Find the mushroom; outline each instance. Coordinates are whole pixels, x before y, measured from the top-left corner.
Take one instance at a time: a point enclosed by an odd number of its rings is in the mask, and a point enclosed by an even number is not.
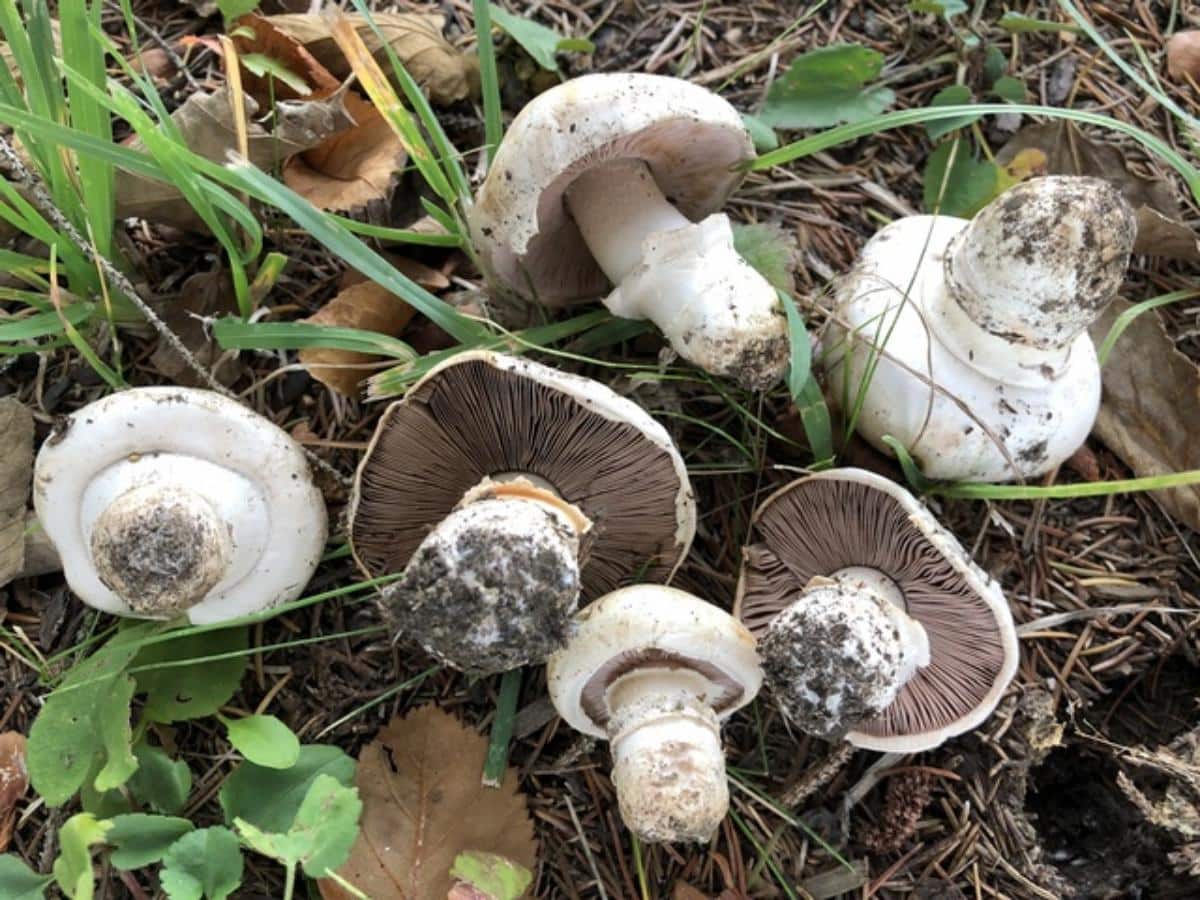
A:
[[[763,680],[752,635],[726,612],[683,591],[659,585],[635,585],[606,595],[578,613],[569,643],[547,661],[547,681],[551,700],[559,713],[576,731],[608,739],[614,760],[612,776],[623,821],[643,840],[709,842],[728,810],[729,796],[719,723],[754,698]]]
[[[849,408],[862,403],[856,429],[870,442],[884,451],[883,436],[896,437],[930,478],[991,481],[1031,478],[1057,467],[1085,441],[1098,412],[1101,383],[1095,349],[1086,330],[1120,289],[1137,229],[1133,212],[1118,190],[1101,178],[1049,176],[1024,182],[1003,193],[970,221],[950,216],[914,216],[895,221],[872,237],[840,289],[840,328],[830,347],[833,397]]]
[[[731,377],[750,389],[768,387],[780,379],[788,359],[787,327],[776,290],[735,251],[729,218],[718,211],[744,176],[738,166],[754,157],[752,142],[737,111],[721,97],[687,81],[663,76],[625,73],[585,75],[550,89],[525,106],[510,125],[468,219],[488,281],[528,299],[555,307],[607,293],[604,303],[618,317],[653,320],[679,355],[711,373]]]
[[[959,544],[910,493],[887,479],[862,469],[833,469],[794,481],[770,495],[753,517],[753,543],[746,548],[734,612],[757,637],[768,684],[786,715],[802,730],[827,738],[842,736],[854,746],[884,751],[915,752],[932,748],[982,722],[995,707],[1015,671],[1018,653],[1014,623],[1000,587],[972,562]]]
[[[85,604],[118,615],[164,620],[183,615],[194,624],[218,623],[295,599],[305,587],[322,556],[327,530],[326,510],[301,448],[275,424],[232,400],[210,391],[172,387],[145,387],[123,391],[95,401],[72,414],[40,448],[34,470],[34,504],[39,521],[58,552],[68,585]]]
[[[595,381],[508,356],[480,351],[459,354],[436,368],[384,412],[356,476],[350,511],[350,540],[356,560],[369,577],[403,573],[383,594],[400,627],[434,655],[459,670],[486,674],[540,661],[562,644],[580,595],[599,596],[635,573],[649,581],[667,580],[688,550],[695,528],[695,507],[684,463],[666,431],[636,404]]]

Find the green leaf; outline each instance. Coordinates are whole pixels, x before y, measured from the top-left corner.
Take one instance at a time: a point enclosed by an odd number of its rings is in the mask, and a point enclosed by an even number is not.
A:
[[[497,854],[475,851],[466,851],[457,856],[450,871],[451,876],[470,885],[494,900],[517,900],[522,897],[532,882],[532,872],[523,866]]]
[[[217,6],[225,20],[233,20],[245,15],[255,10],[259,5],[259,0],[217,0]]]
[[[743,113],[742,118],[744,124],[751,137],[755,150],[760,153],[776,149],[780,144],[778,136],[772,127],[755,115]]]
[[[53,875],[41,875],[35,872],[16,856],[11,854],[0,855],[0,896],[9,900],[43,900],[45,890],[54,880]]]
[[[237,836],[225,827],[218,826],[193,831],[178,839],[165,853],[159,882],[170,900],[225,900],[240,886],[244,863]]]
[[[795,238],[778,226],[766,223],[740,224],[733,225],[734,246],[738,253],[774,287],[779,290],[788,291],[793,288],[793,274],[798,251]]]
[[[1012,33],[1045,32],[1054,32],[1063,31],[1075,33],[1082,33],[1082,28],[1066,23],[1046,21],[1026,16],[1011,11],[1006,13],[996,22],[1001,28]]]
[[[799,396],[804,386],[811,377],[811,340],[794,300],[788,293],[779,290],[779,297],[785,311],[789,335],[789,369],[787,379],[790,394],[794,398]]]
[[[520,17],[494,4],[488,4],[492,22],[511,36],[541,67],[551,71],[558,71],[558,64],[555,56],[556,52],[567,50],[577,50],[588,53],[593,52],[595,48],[591,41],[577,38],[562,38],[553,30],[539,23]]]
[[[299,759],[294,766],[285,770],[265,768],[248,762],[241,765],[229,776],[220,792],[219,799],[228,824],[239,818],[264,831],[282,833],[290,828],[311,785],[320,775],[330,775],[343,785],[353,786],[356,762],[337,747],[315,744],[301,746]]]
[[[123,870],[137,869],[158,862],[176,841],[194,829],[193,824],[188,819],[142,814],[120,815],[111,820],[111,827],[106,836],[105,842],[115,847],[110,856],[111,865]]]
[[[138,761],[138,769],[128,783],[128,790],[139,803],[165,815],[175,815],[183,810],[192,784],[192,775],[185,761],[171,759],[163,749],[143,743],[135,748],[134,753]]]
[[[131,703],[135,688],[134,679],[126,674],[114,679],[110,688],[102,698],[95,711],[107,761],[94,780],[94,787],[99,792],[113,790],[126,783],[136,770],[138,762],[132,751]]]
[[[869,48],[853,44],[840,44],[810,51],[795,59],[787,71],[772,83],[759,118],[770,126],[791,129],[824,127],[841,123],[853,123],[869,119],[891,106],[895,99],[894,91],[882,86],[868,87],[866,83],[879,76],[884,60],[883,55]]]
[[[73,900],[92,900],[94,892],[91,846],[104,842],[112,822],[99,820],[89,813],[80,813],[67,820],[58,833],[61,851],[53,866],[54,877],[62,891]]]
[[[120,747],[130,717],[127,678],[123,673],[135,656],[140,642],[163,627],[160,623],[140,623],[121,630],[90,657],[79,663],[68,673],[61,686],[48,697],[30,732],[26,756],[31,783],[49,806],[57,806],[66,802],[83,784],[89,773],[103,773],[105,784],[118,780],[123,773],[130,772],[128,746]]]
[[[310,95],[312,90],[303,77],[287,68],[280,60],[260,53],[247,53],[239,56],[241,64],[252,73],[260,77],[265,77],[269,76],[287,85],[303,98]]]
[[[964,0],[910,0],[909,9],[915,12],[941,15],[946,18],[967,12],[969,8]]]
[[[935,141],[951,131],[964,127],[982,118],[982,114],[965,114],[960,117],[930,121],[925,126],[927,133],[931,139]],[[935,95],[930,104],[930,107],[964,105],[972,102],[971,90],[964,85],[955,84],[944,88]]]
[[[992,162],[973,158],[966,142],[951,139],[939,145],[930,156],[924,174],[924,205],[927,212],[970,218],[996,195],[1000,181],[1001,169]]]
[[[148,694],[142,715],[148,720],[167,723],[212,715],[236,693],[246,667],[249,630],[245,626],[203,632],[153,644],[141,650],[133,665],[139,691]]]
[[[271,769],[288,769],[298,761],[300,754],[300,741],[287,725],[274,716],[266,715],[253,715],[241,719],[231,720],[222,717],[222,721],[226,726],[230,743],[251,763]]]
[[[1000,48],[994,45],[989,45],[986,50],[983,71],[984,83],[990,88],[1006,72],[1008,63],[1006,56]]]
[[[310,877],[319,878],[345,863],[357,836],[362,804],[356,788],[346,787],[331,775],[321,775],[312,783],[290,829],[283,834],[266,832],[239,818],[234,821],[238,831],[247,846],[259,853],[281,861],[290,868],[299,864]]]
[[[1005,75],[997,79],[992,86],[992,92],[997,96],[1010,103],[1024,103],[1027,97],[1027,92],[1024,83],[1015,77]]]
[[[133,808],[129,798],[121,787],[98,792],[94,785],[96,776],[101,768],[101,761],[99,756],[80,789],[79,798],[82,811],[90,813],[99,819],[109,819],[115,816],[132,812]]]

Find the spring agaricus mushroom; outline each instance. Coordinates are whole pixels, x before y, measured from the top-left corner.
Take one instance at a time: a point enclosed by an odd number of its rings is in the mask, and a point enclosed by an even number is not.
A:
[[[856,429],[871,443],[886,451],[882,438],[890,434],[906,447],[927,476],[938,479],[995,481],[1037,476],[1059,465],[1085,441],[1098,412],[1101,381],[1095,350],[1086,329],[1119,291],[1137,228],[1131,208],[1114,187],[1100,178],[1051,176],[1025,181],[1002,194],[970,221],[948,216],[913,216],[893,222],[870,239],[840,290],[840,323],[856,334],[833,340],[832,386],[834,397],[855,405],[866,382]]]
[[[791,482],[770,496],[754,514],[754,541],[745,551],[734,614],[757,636],[767,680],[786,715],[801,729],[825,737],[843,736],[854,746],[894,752],[914,752],[936,747],[948,738],[975,727],[991,713],[1015,671],[1018,655],[1014,624],[1000,587],[973,563],[956,540],[912,495],[886,478],[858,469],[830,470]]]
[[[598,597],[635,573],[647,581],[667,580],[686,553],[695,529],[694,503],[684,464],[666,431],[641,408],[597,382],[521,359],[479,351],[459,354],[435,369],[385,411],[357,474],[351,503],[350,534],[354,556],[368,577],[404,572],[384,593],[401,629],[446,663],[469,672],[497,672],[540,660],[562,645],[580,594]]]
[[[657,585],[639,585],[612,592],[578,613],[568,645],[547,660],[547,681],[551,700],[561,716],[577,731],[609,740],[614,762],[612,776],[623,821],[642,839],[653,842],[710,840],[728,810],[729,796],[719,723],[755,697],[762,683],[762,674],[751,634],[726,612],[681,590]]]
[[[84,603],[116,615],[166,619],[182,615],[195,624],[217,623],[297,598],[309,580],[323,552],[327,530],[325,507],[301,448],[278,426],[234,401],[209,391],[171,387],[144,387],[115,393],[77,410],[40,448],[34,470],[34,503],[39,520],[59,554],[68,584]]]
[[[749,388],[768,387],[781,377],[789,356],[786,323],[775,289],[735,251],[729,218],[718,211],[744,176],[736,167],[754,157],[752,142],[737,111],[719,96],[683,80],[663,76],[625,73],[588,75],[565,82],[538,96],[518,113],[499,148],[470,216],[473,238],[490,283],[552,307],[607,294],[604,304],[619,317],[653,320],[679,355],[709,372],[733,378]]]

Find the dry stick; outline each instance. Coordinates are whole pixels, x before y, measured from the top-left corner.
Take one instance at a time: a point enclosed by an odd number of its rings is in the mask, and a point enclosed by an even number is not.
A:
[[[797,807],[817,790],[827,785],[832,778],[837,774],[854,753],[855,749],[848,741],[842,741],[814,768],[803,773],[784,789],[779,796],[779,803],[790,809]]]
[[[217,380],[195,357],[182,341],[165,323],[142,297],[129,279],[104,256],[96,252],[91,242],[84,239],[47,192],[39,177],[26,166],[7,139],[0,135],[0,152],[16,181],[25,185],[34,204],[55,226],[77,245],[88,259],[98,265],[112,284],[134,304],[155,330],[209,389],[241,404],[240,398]],[[307,448],[300,446],[310,463],[347,487],[351,481],[330,464]]]

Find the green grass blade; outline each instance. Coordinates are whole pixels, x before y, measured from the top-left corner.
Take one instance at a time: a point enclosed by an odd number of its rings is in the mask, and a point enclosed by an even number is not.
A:
[[[485,135],[487,159],[489,164],[503,136],[501,100],[493,39],[491,18],[488,0],[472,0],[472,4],[477,40],[482,94],[485,117]]]
[[[388,357],[404,361],[412,361],[417,355],[410,346],[396,338],[366,330],[299,322],[248,322],[235,318],[219,318],[213,324],[213,335],[223,349],[294,350],[319,348],[344,350]]]
[[[1186,289],[1173,292],[1135,304],[1118,316],[1106,336],[1097,349],[1097,356],[1102,367],[1105,363],[1116,342],[1137,317],[1151,309],[1200,296],[1200,290]]]
[[[54,312],[40,312],[11,321],[0,319],[0,342],[12,342],[23,341],[51,335],[57,335],[64,332],[64,321],[71,326],[78,326],[87,320],[94,311],[94,305],[89,303],[79,303],[64,307],[61,314]],[[28,352],[29,347],[23,349]]]

